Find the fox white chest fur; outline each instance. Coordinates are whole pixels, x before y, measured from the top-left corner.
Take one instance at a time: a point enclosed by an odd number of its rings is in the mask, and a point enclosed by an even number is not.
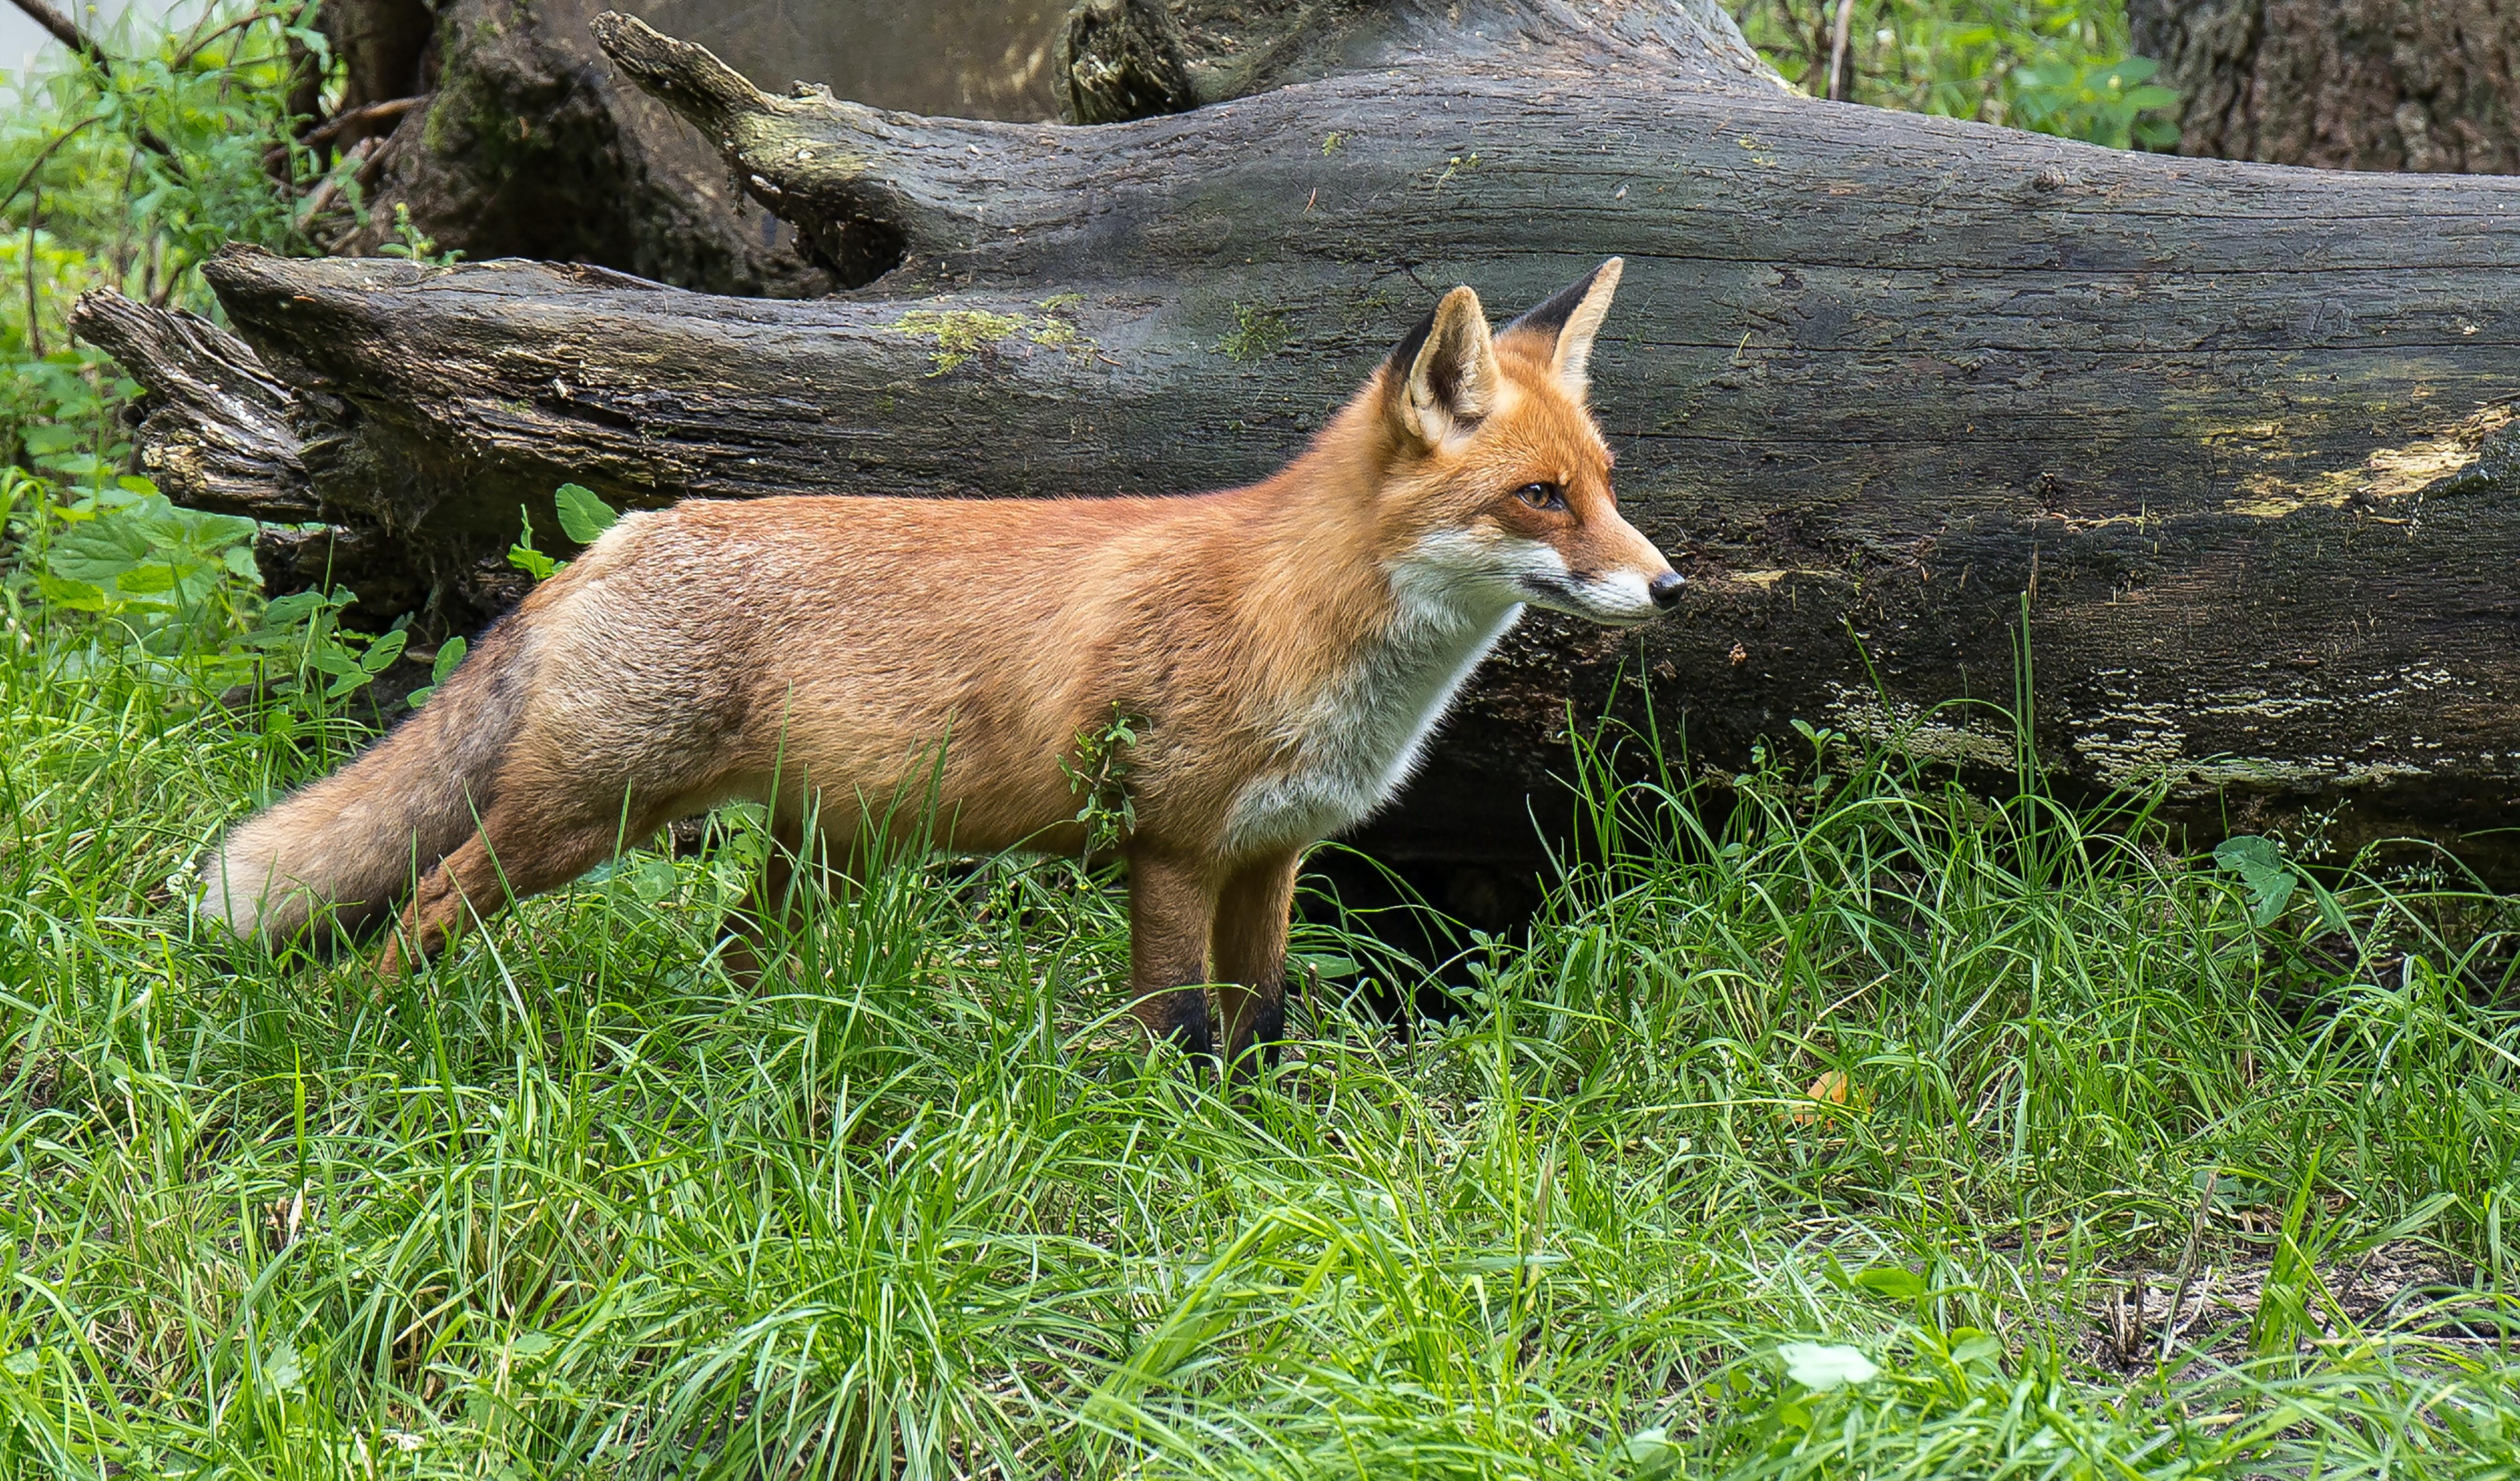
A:
[[[1239,791],[1226,826],[1226,846],[1235,851],[1304,844],[1342,830],[1377,811],[1407,781],[1463,683],[1524,610],[1519,602],[1500,601],[1476,587],[1465,589],[1429,564],[1411,561],[1392,571],[1395,606],[1389,628],[1288,717],[1282,734],[1291,753],[1289,769],[1259,776]]]

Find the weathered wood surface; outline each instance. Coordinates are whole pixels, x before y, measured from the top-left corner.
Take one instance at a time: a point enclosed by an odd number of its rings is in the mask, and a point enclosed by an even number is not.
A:
[[[1627,506],[1695,583],[1680,618],[1620,639],[1538,618],[1500,654],[1378,846],[1398,854],[1494,856],[1530,839],[1526,800],[1565,768],[1561,726],[1598,714],[1624,670],[1697,756],[1728,767],[1793,719],[1910,737],[1958,759],[2010,763],[1995,729],[1932,707],[1961,696],[2010,702],[2026,603],[2043,757],[2065,785],[2133,785],[2166,773],[2204,817],[2260,805],[2346,807],[2345,829],[2501,827],[2520,782],[2520,477],[2504,433],[2520,371],[2520,183],[2357,175],[2127,155],[1958,122],[1815,103],[1680,68],[1614,78],[1556,62],[1379,68],[1172,115],[1085,129],[912,118],[815,96],[770,100],[628,28],[614,55],[730,150],[750,190],[835,256],[904,257],[866,292],[808,303],[702,297],[583,268],[222,258],[209,271],[239,333],[295,397],[302,462],[331,517],[390,532],[433,577],[438,620],[468,626],[499,599],[495,553],[563,478],[628,503],[790,491],[1085,495],[1219,486],[1260,474],[1289,454],[1447,285],[1468,281],[1503,315],[1616,252],[1630,267],[1593,370]]]
[[[219,328],[184,310],[157,310],[116,293],[100,293],[84,299],[76,308],[74,327],[79,335],[125,365],[147,368],[149,393],[141,425],[142,470],[172,499],[188,507],[280,522],[312,520],[321,509],[298,455],[299,440],[292,423],[296,397],[265,372],[251,349]]]

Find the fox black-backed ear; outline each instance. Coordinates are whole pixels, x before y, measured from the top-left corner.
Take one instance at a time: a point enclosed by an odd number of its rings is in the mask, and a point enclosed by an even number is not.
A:
[[[1529,334],[1547,336],[1552,343],[1551,368],[1570,392],[1581,397],[1589,388],[1588,364],[1594,341],[1609,307],[1623,269],[1623,258],[1609,258],[1586,278],[1562,290],[1508,324],[1501,334]]]
[[[1395,417],[1403,429],[1430,448],[1467,429],[1490,411],[1499,378],[1491,332],[1476,293],[1464,285],[1449,292],[1432,314],[1400,343],[1389,360],[1387,380]]]

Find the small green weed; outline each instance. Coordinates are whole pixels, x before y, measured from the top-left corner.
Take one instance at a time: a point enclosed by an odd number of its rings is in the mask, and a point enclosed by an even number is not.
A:
[[[412,221],[408,204],[397,201],[394,207],[395,240],[381,246],[378,250],[384,255],[401,257],[418,265],[441,269],[456,265],[464,254],[460,251],[437,252],[435,241],[420,232]]]
[[[1134,798],[1129,785],[1132,752],[1148,723],[1116,702],[1103,725],[1079,733],[1075,740],[1073,759],[1061,758],[1060,766],[1081,805],[1075,819],[1088,829],[1084,863],[1089,869],[1097,858],[1108,858],[1128,837],[1136,826]]]
[[[618,513],[586,487],[572,482],[560,485],[555,494],[558,520],[564,536],[580,546],[591,545],[619,518]],[[539,582],[548,579],[568,563],[536,549],[529,511],[519,507],[521,536],[507,552],[508,563]]]

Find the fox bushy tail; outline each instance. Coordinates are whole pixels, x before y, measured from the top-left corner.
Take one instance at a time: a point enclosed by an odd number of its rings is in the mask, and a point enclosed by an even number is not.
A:
[[[198,908],[244,936],[258,936],[267,946],[285,944],[321,919],[351,931],[385,912],[448,853],[470,837],[489,805],[503,757],[518,729],[531,687],[523,670],[530,647],[518,619],[494,628],[422,708],[346,767],[297,791],[234,828],[200,863]]]

